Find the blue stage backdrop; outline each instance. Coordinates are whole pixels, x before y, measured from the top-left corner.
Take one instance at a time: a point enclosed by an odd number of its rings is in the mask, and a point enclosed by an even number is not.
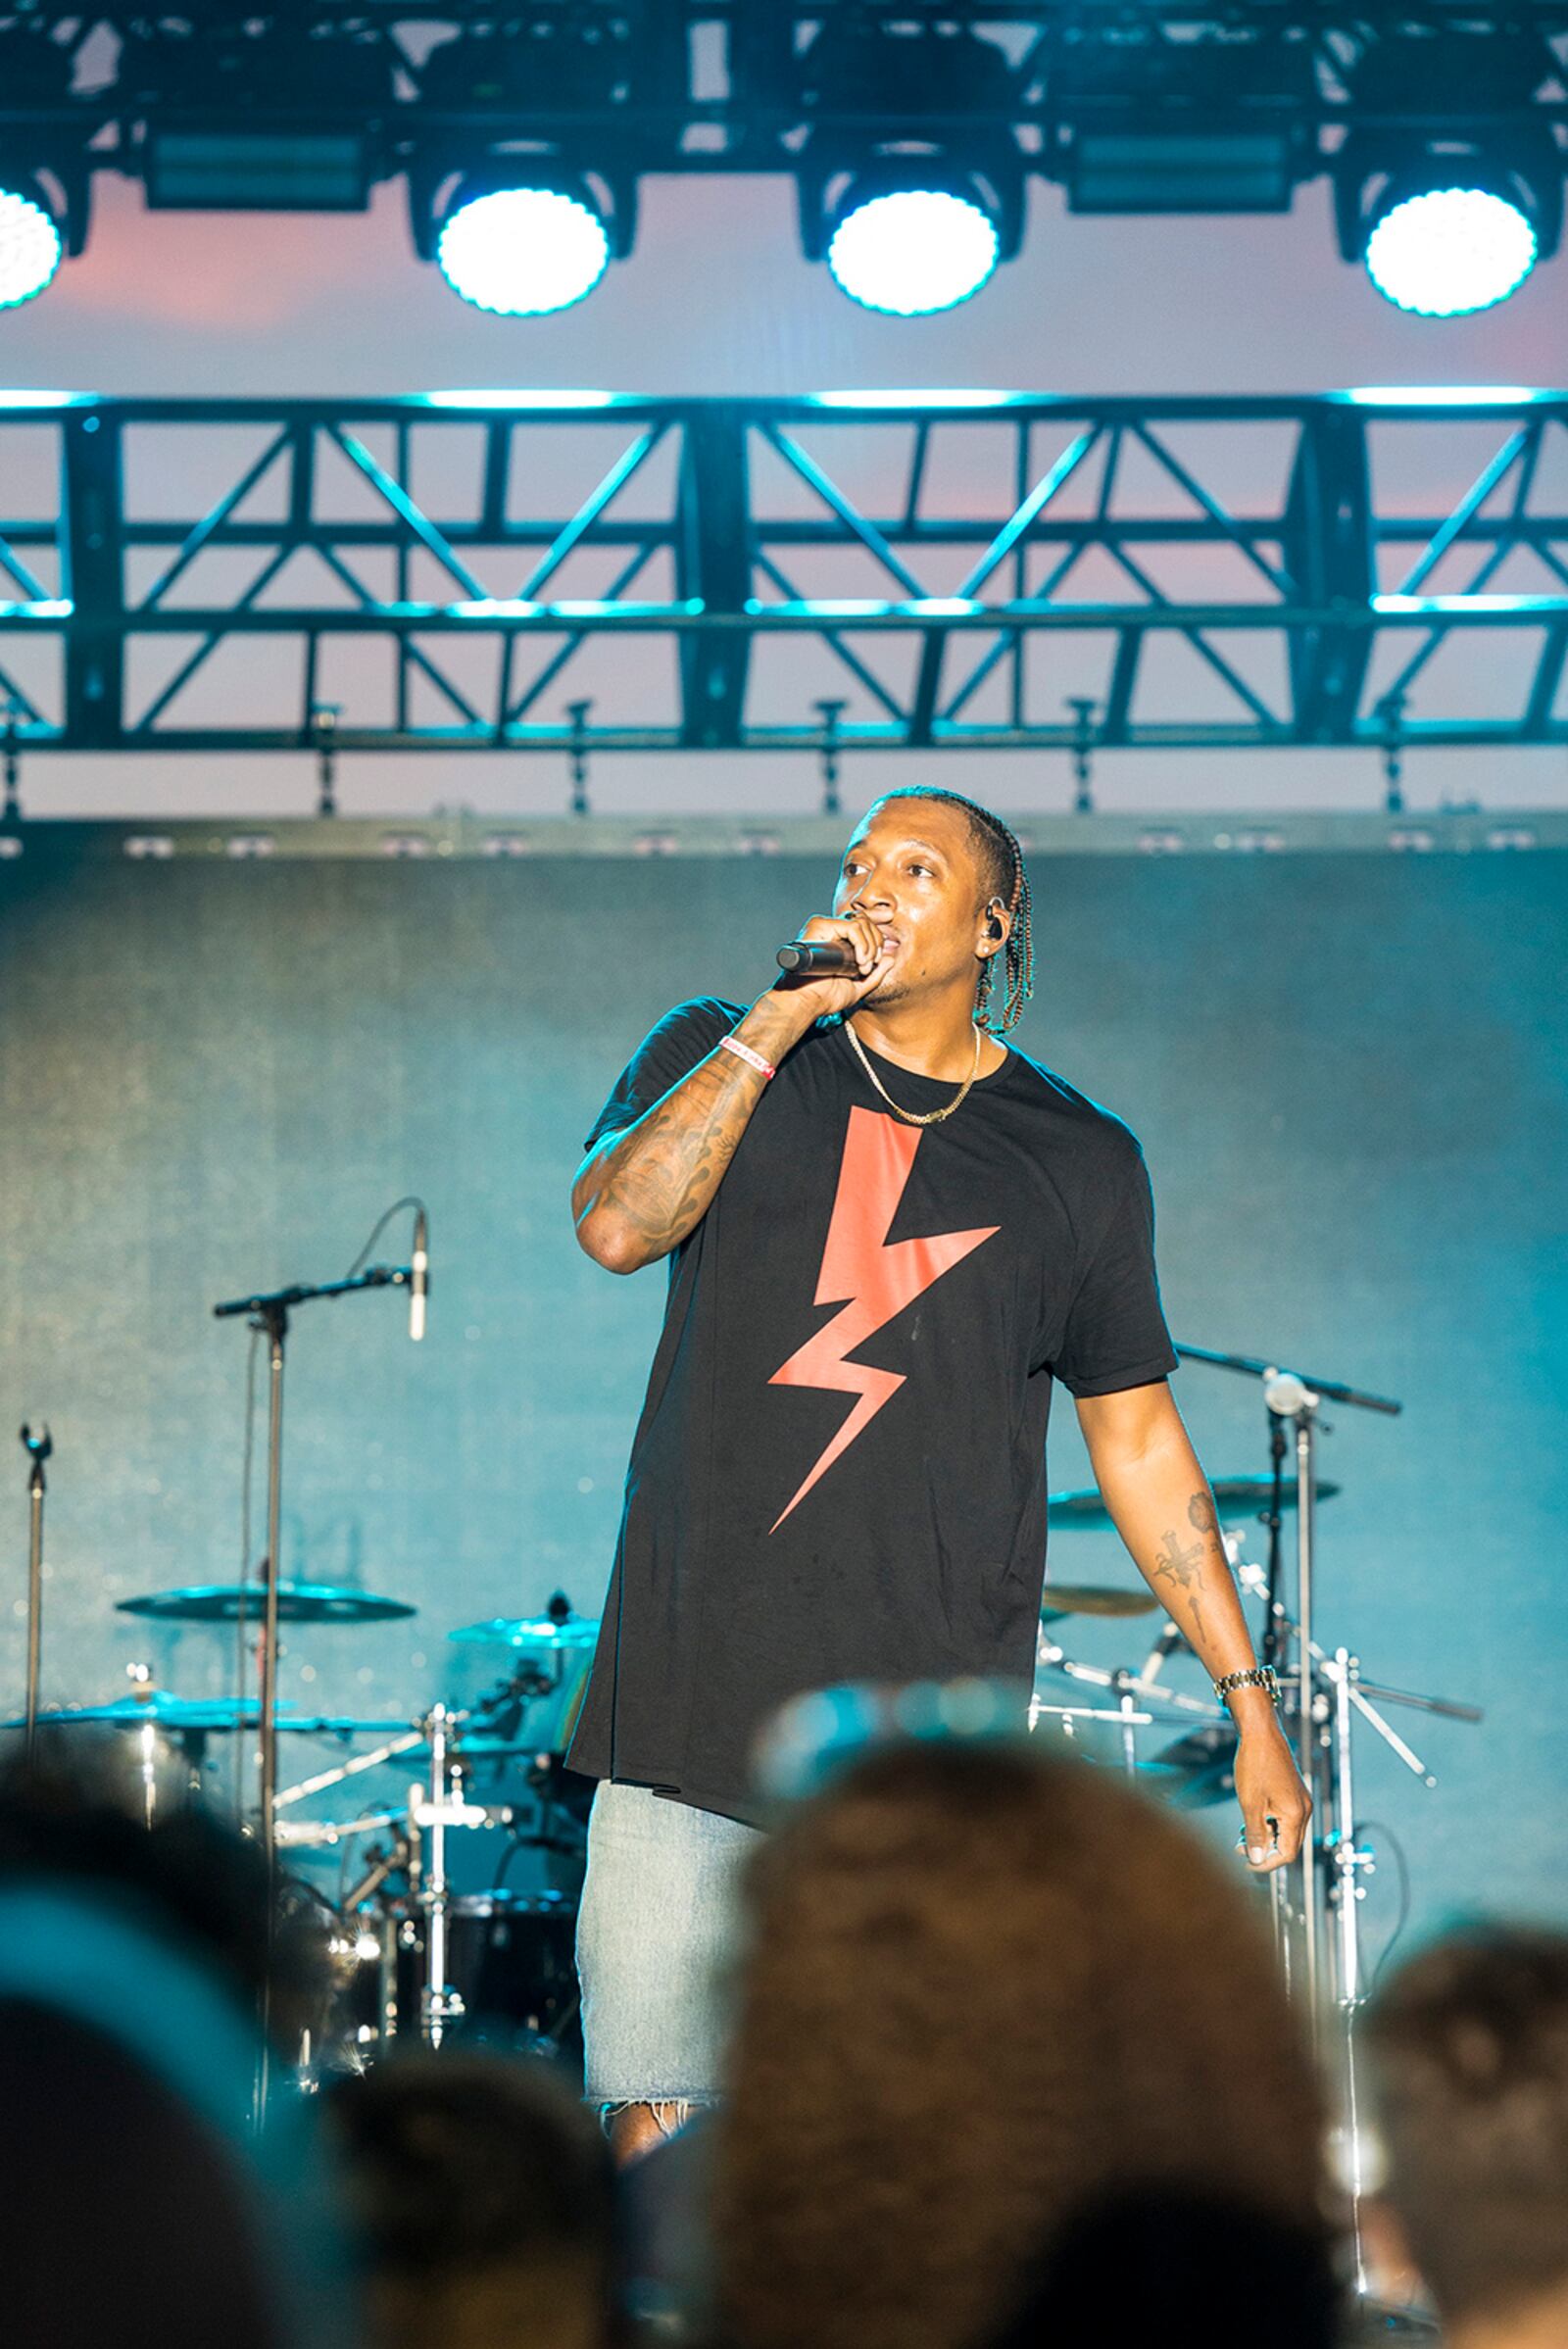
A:
[[[475,1688],[506,1660],[447,1644],[453,1625],[538,1609],[557,1587],[597,1612],[615,1536],[621,1476],[663,1290],[660,1271],[619,1282],[575,1250],[566,1199],[582,1137],[632,1045],[670,1003],[709,990],[746,999],[767,980],[773,946],[830,893],[827,857],[712,856],[130,860],[86,829],[0,864],[0,1181],[5,1222],[0,1355],[3,1701],[22,1700],[26,1465],[11,1432],[24,1415],[53,1425],[45,1689],[53,1701],[113,1696],[137,1657],[190,1695],[232,1686],[230,1635],[156,1630],[113,1611],[116,1599],[172,1585],[232,1579],[239,1566],[247,1332],[209,1309],[236,1292],[344,1273],[381,1207],[411,1189],[430,1202],[435,1272],[428,1343],[412,1347],[396,1294],[313,1305],[295,1321],[289,1364],[284,1571],[407,1597],[419,1613],[403,1625],[290,1632],[281,1691],[299,1709],[388,1715]],[[1426,1791],[1369,1736],[1362,1740],[1364,1807],[1382,1855],[1366,1915],[1374,1934],[1397,1913],[1390,1829],[1407,1853],[1417,1926],[1466,1907],[1563,1913],[1565,1468],[1568,856],[1387,855],[1077,856],[1036,864],[1040,975],[1020,1044],[1128,1118],[1144,1139],[1155,1185],[1166,1307],[1179,1339],[1266,1356],[1404,1398],[1399,1421],[1333,1409],[1324,1467],[1345,1489],[1320,1514],[1319,1626],[1377,1681],[1484,1705],[1482,1729],[1391,1712],[1441,1784]],[[1250,1383],[1189,1365],[1177,1391],[1211,1475],[1265,1468],[1264,1409]],[[1053,1544],[1061,1579],[1131,1580],[1115,1536],[1077,1532]],[[1097,1662],[1137,1661],[1145,1628],[1063,1625],[1069,1648]],[[1069,1403],[1053,1443],[1054,1485],[1086,1475]],[[264,1416],[258,1413],[253,1555],[261,1550]],[[294,1740],[284,1770],[320,1754]]]

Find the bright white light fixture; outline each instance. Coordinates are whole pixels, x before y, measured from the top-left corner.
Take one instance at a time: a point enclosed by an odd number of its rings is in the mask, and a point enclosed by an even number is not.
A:
[[[1396,307],[1427,317],[1451,317],[1469,314],[1494,306],[1513,293],[1533,269],[1539,249],[1535,227],[1518,203],[1477,186],[1453,186],[1397,197],[1379,217],[1366,240],[1365,265],[1374,287]]]
[[[0,189],[0,308],[15,307],[35,297],[47,287],[58,269],[63,248],[59,228],[46,211],[32,199],[10,189]]]
[[[831,237],[827,258],[833,276],[847,295],[868,309],[905,317],[928,315],[951,309],[975,294],[994,271],[1001,251],[997,225],[977,201],[936,188],[907,188],[852,201]]]
[[[502,316],[540,316],[559,311],[583,298],[597,283],[607,267],[610,249],[605,224],[587,204],[558,189],[534,186],[502,189],[480,194],[459,205],[442,227],[435,258],[455,292],[475,306]]]

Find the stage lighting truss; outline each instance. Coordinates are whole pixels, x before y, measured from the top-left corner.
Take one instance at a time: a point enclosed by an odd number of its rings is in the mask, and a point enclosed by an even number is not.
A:
[[[956,390],[724,401],[647,399],[587,390],[349,401],[103,400],[49,392],[0,394],[0,474],[13,484],[12,517],[0,521],[0,689],[24,750],[310,753],[323,703],[339,709],[333,743],[347,752],[820,751],[826,706],[845,753],[1354,747],[1375,762],[1391,745],[1568,746],[1568,393],[1453,388],[1297,397],[1071,398]],[[134,485],[165,483],[152,509]]]

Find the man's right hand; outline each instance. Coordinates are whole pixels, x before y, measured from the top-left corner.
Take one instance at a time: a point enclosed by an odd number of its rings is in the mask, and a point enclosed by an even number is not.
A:
[[[573,1186],[572,1208],[579,1243],[596,1261],[616,1272],[630,1272],[666,1254],[686,1238],[705,1214],[767,1082],[754,1064],[717,1047],[629,1128],[605,1137],[584,1161]],[[855,955],[856,972],[767,988],[735,1026],[734,1037],[775,1067],[821,1016],[851,1010],[881,984],[896,948],[885,927],[863,913],[812,917],[800,934],[808,943],[842,940]]]
[[[808,1022],[827,1015],[847,1013],[872,994],[883,981],[897,948],[885,925],[862,913],[812,916],[798,933],[800,943],[818,944],[841,941],[854,952],[856,972],[807,977],[782,972],[772,991],[808,1015]]]

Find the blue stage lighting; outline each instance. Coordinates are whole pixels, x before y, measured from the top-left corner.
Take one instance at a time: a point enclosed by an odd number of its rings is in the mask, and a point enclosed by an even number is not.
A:
[[[1374,287],[1397,308],[1429,317],[1453,317],[1481,311],[1509,297],[1536,266],[1539,244],[1536,227],[1520,203],[1477,185],[1456,185],[1396,194],[1381,211],[1367,238],[1364,263]]]
[[[927,315],[951,309],[975,294],[991,275],[1000,256],[1000,237],[995,221],[975,198],[933,187],[909,187],[862,197],[852,194],[829,242],[827,260],[835,280],[850,297],[868,309],[905,317]]]
[[[557,312],[583,298],[597,283],[609,262],[610,244],[604,221],[585,202],[555,187],[517,185],[475,195],[457,205],[441,229],[435,257],[449,283],[462,298],[484,310],[507,316],[536,316]]]
[[[44,290],[57,272],[63,250],[62,236],[51,215],[32,198],[12,190],[0,188],[0,308],[15,307],[31,299]]]

